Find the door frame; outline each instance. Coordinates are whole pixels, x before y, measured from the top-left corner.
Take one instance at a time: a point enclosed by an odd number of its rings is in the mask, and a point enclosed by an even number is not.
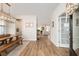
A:
[[[70,17],[69,24],[69,28],[70,26],[69,30],[70,34],[69,32],[70,38],[69,39],[70,43],[69,46],[70,44],[69,49],[69,55],[72,56],[77,56],[77,55],[74,50],[73,47],[73,14],[68,16]]]
[[[69,44],[61,44],[61,18],[66,18],[67,21],[67,16],[61,16],[63,17],[60,16],[58,20],[59,24],[58,22],[58,28],[59,26],[58,30],[59,42],[59,47],[64,47],[68,48],[69,46]]]

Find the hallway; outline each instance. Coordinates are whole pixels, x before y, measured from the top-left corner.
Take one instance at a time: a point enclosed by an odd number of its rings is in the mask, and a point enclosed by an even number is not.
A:
[[[72,49],[72,51],[77,53],[78,55],[79,51],[79,11],[76,10],[79,10],[79,8],[74,9],[73,7],[73,9],[73,11],[71,10],[72,8],[71,8],[72,6],[75,7],[76,6],[78,7],[79,4],[77,4],[71,3],[73,4],[67,3],[13,3],[12,5],[8,3],[0,3],[1,8],[0,23],[0,55],[3,56],[3,55],[10,56],[70,56],[69,53],[70,53],[69,49]],[[72,11],[72,12],[73,13],[69,12]],[[71,6],[70,8],[69,6],[70,6]],[[69,10],[67,10],[68,8]],[[11,9],[11,13],[10,11]],[[10,54],[9,52],[10,50]],[[38,38],[39,37],[41,38]]]
[[[21,56],[61,56],[61,55],[65,56],[69,55],[69,50],[66,48],[58,48],[53,44],[52,43],[52,42],[48,40],[46,36],[41,37],[38,41],[37,39],[36,43],[35,41],[31,41],[23,51],[22,50]]]

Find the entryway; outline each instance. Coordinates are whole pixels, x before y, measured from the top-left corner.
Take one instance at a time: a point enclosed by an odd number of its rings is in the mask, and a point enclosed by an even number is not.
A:
[[[69,17],[65,15],[67,14],[65,13],[63,13],[63,14],[59,16],[58,23],[59,23],[58,26],[59,38],[59,47],[62,47],[69,48]]]

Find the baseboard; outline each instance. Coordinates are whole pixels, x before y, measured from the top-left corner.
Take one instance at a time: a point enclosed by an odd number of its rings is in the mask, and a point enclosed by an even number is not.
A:
[[[37,41],[37,39],[24,39],[22,40],[33,41]]]
[[[58,43],[53,40],[49,40],[57,47],[59,47],[59,43]]]
[[[69,43],[68,45],[62,44],[60,44],[59,47],[64,47],[69,48]]]

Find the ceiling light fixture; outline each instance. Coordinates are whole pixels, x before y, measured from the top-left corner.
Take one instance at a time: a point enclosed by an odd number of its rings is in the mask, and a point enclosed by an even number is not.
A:
[[[0,19],[4,20],[11,21],[12,15],[11,17],[10,9],[11,5],[7,3],[2,3],[0,4],[1,8],[0,15]],[[10,13],[4,12],[4,5],[7,5],[9,9],[8,12]]]
[[[73,14],[78,8],[79,7],[78,3],[67,3],[66,6],[66,13],[69,15]]]

